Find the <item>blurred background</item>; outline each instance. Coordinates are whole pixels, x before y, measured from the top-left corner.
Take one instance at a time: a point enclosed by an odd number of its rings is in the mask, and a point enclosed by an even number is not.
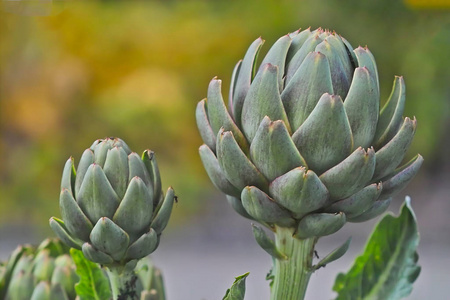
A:
[[[156,152],[165,188],[172,185],[180,199],[154,259],[165,274],[169,300],[188,299],[220,299],[235,276],[250,271],[247,283],[247,300],[268,299],[269,287],[264,278],[270,267],[270,258],[254,243],[249,222],[237,216],[227,204],[225,198],[214,189],[203,169],[197,150],[201,143],[195,122],[194,113],[197,102],[206,96],[207,85],[213,76],[222,78],[225,87],[229,85],[232,69],[254,39],[261,36],[266,40],[261,57],[278,37],[301,28],[320,27],[336,30],[355,47],[368,45],[377,60],[383,103],[389,95],[395,75],[403,75],[407,86],[406,116],[416,116],[419,126],[407,159],[420,152],[426,159],[421,171],[404,193],[394,200],[391,209],[397,213],[404,194],[411,195],[421,231],[420,260],[423,270],[409,299],[448,299],[449,288],[450,206],[450,5],[448,0],[410,0],[348,1],[330,0],[272,1],[268,0],[234,1],[88,1],[3,1],[0,16],[0,260],[5,259],[18,243],[36,242],[52,234],[47,223],[50,216],[60,216],[58,205],[60,177],[63,166],[69,155],[78,161],[82,153],[95,139],[111,136],[122,137],[134,151],[140,152],[148,148]],[[354,238],[349,252],[341,259],[314,275],[308,291],[309,299],[329,299],[333,297],[331,289],[336,273],[347,270],[355,256],[360,252],[375,222],[346,226],[338,234],[319,243],[319,252],[324,255],[350,235]]]

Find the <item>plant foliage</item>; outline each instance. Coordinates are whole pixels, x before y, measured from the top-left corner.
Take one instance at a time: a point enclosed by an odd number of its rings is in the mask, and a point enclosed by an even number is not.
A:
[[[367,244],[363,254],[356,259],[349,272],[345,274],[341,273],[337,276],[333,290],[339,294],[336,300],[359,300],[380,299],[389,300],[399,299],[408,296],[412,290],[412,285],[419,275],[421,268],[417,263],[418,259],[418,255],[416,251],[419,241],[419,235],[417,229],[416,218],[411,206],[409,197],[407,197],[398,217],[388,214],[378,223]]]

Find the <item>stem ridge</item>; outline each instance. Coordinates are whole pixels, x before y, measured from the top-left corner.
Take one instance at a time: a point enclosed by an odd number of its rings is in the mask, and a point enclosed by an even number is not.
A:
[[[315,245],[317,241],[316,237],[301,239],[293,237],[294,232],[292,228],[277,227],[275,235],[275,243],[278,250],[286,255],[288,259],[274,259],[274,266],[272,272],[273,278],[273,282],[271,290],[271,300],[300,300],[304,299],[308,283],[312,273],[314,272],[312,265]]]

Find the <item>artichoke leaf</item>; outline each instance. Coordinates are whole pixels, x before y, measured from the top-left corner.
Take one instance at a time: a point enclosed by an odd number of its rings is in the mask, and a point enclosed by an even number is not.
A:
[[[290,81],[286,85],[284,90],[281,95],[281,98],[287,114],[292,130],[293,131],[300,127],[314,109],[316,106],[321,96],[325,93],[333,94],[333,89],[329,64],[327,58],[323,54],[316,52],[311,52],[306,57]]]
[[[294,218],[299,218],[310,212],[314,211],[322,207],[329,200],[329,193],[326,187],[315,173],[302,167],[298,167],[275,179],[269,186],[270,195],[272,195],[277,203],[294,213]]]
[[[323,40],[319,36],[319,32],[316,32],[309,35],[309,36],[305,41],[300,48],[295,54],[290,61],[287,67],[285,79],[285,86],[287,86],[290,82],[310,52],[314,51],[315,47]]]
[[[114,147],[114,140],[110,139],[108,139],[104,142],[102,142],[95,146],[94,151],[94,162],[102,167],[104,166],[108,152]]]
[[[374,81],[371,77],[367,68],[365,67],[357,67],[354,72],[353,80],[351,84],[350,89],[344,102],[344,107],[351,126],[354,142],[354,148],[361,146],[361,147],[366,148],[370,146],[374,137],[377,125],[379,112],[379,95]]]
[[[107,217],[101,217],[98,221],[94,227],[90,235],[90,240],[93,246],[100,251],[105,253],[111,256],[114,260],[119,261],[122,259],[129,245],[129,237],[127,233],[121,228]]]
[[[252,186],[246,186],[242,191],[241,197],[243,206],[250,216],[251,215],[255,220],[269,223],[273,223],[277,224],[281,226],[291,226],[296,222],[290,215],[288,211],[282,208],[265,193],[256,187]]]
[[[324,267],[328,264],[342,257],[347,251],[349,247],[351,241],[351,237],[347,239],[347,241],[337,248],[335,249],[330,253],[322,259],[315,265],[313,266],[313,270],[316,270],[322,267]]]
[[[376,181],[390,174],[400,164],[404,157],[414,136],[417,124],[416,119],[411,120],[410,118],[406,117],[404,121],[402,126],[396,135],[384,146],[376,152],[376,164],[374,173],[372,181]]]
[[[63,171],[61,182],[61,189],[67,189],[72,194],[74,194],[75,188],[76,173],[74,165],[74,161],[73,157],[70,157],[66,162]]]
[[[212,151],[215,151],[216,141],[216,136],[211,126],[207,115],[206,106],[206,99],[204,99],[198,103],[196,110],[196,118],[197,126],[199,130],[201,136],[206,145],[212,149]]]
[[[50,287],[50,293],[49,300],[70,300],[67,294],[64,290],[62,286],[59,284],[52,284]]]
[[[235,92],[235,88],[236,86],[237,80],[240,70],[242,63],[242,59],[238,61],[233,70],[232,75],[230,86],[229,95],[228,105],[228,109],[232,118],[233,118],[236,123],[236,120],[234,115],[233,100]]]
[[[203,164],[208,175],[215,187],[224,193],[231,196],[240,197],[241,191],[235,187],[227,180],[225,175],[221,168],[217,159],[212,150],[208,146],[204,144],[199,149],[200,156]]]
[[[134,242],[143,232],[149,228],[152,217],[153,209],[153,196],[150,191],[141,178],[135,176],[130,183],[124,197],[116,211],[112,219],[115,224],[116,224],[130,236],[130,243]]]
[[[153,252],[156,248],[158,244],[158,237],[155,230],[151,228],[148,232],[144,233],[142,236],[129,246],[125,257],[127,260],[134,259],[140,259],[148,255]]]
[[[85,176],[90,165],[94,163],[94,154],[92,150],[90,149],[86,149],[83,153],[79,162],[78,165],[76,172],[75,187],[75,192],[74,194],[77,199],[79,192],[79,191],[84,180],[83,180]]]
[[[30,300],[51,300],[50,295],[50,287],[49,283],[45,281],[40,281],[32,290],[32,294],[30,298]],[[63,300],[65,299],[60,299]]]
[[[315,51],[324,54],[327,58],[329,63],[331,74],[331,78],[334,91],[334,94],[341,96],[342,99],[345,99],[350,86],[352,76],[351,69],[351,64],[348,56],[344,56],[343,50],[345,52],[344,45],[337,38],[332,35],[328,35],[321,43],[316,46]]]
[[[356,223],[368,221],[369,220],[379,216],[387,210],[391,202],[392,198],[387,198],[387,199],[375,201],[371,207],[363,213],[354,217],[350,217],[348,218],[348,222]]]
[[[423,158],[420,154],[416,155],[416,156],[403,166],[399,168],[394,171],[395,175],[383,182],[383,190],[380,197],[381,200],[391,197],[395,196],[399,192],[404,189],[409,182],[413,179],[418,172],[423,162]]]
[[[363,213],[369,209],[379,197],[383,189],[383,185],[380,183],[374,183],[364,188],[348,198],[336,202],[326,208],[326,212],[338,212],[343,211],[348,219],[354,217]]]
[[[329,191],[330,200],[334,201],[346,198],[359,190],[369,182],[373,175],[375,167],[375,153],[373,148],[368,149],[367,151],[360,147],[344,160],[332,168],[328,170],[319,177]]]
[[[275,259],[286,260],[287,256],[279,251],[276,246],[272,239],[269,238],[264,230],[258,226],[252,224],[253,234],[257,242],[261,247],[264,250]]]
[[[50,227],[51,227],[53,231],[64,243],[70,247],[81,250],[81,241],[73,238],[68,232],[67,228],[65,226],[64,222],[57,218],[53,217],[49,219]]]
[[[105,217],[112,218],[120,202],[120,200],[108,180],[105,174],[100,166],[96,164],[93,164],[89,166],[77,196],[77,201],[80,207],[92,223],[96,223],[101,217]]]
[[[310,169],[319,174],[329,169],[342,161],[350,154],[353,147],[353,142],[351,129],[341,98],[337,96],[326,93],[321,98],[314,109],[305,121],[293,135],[292,138],[300,153],[306,160]]]
[[[339,35],[337,35],[342,41],[344,44],[351,63],[353,67],[354,68],[358,67],[357,60],[357,58],[353,50],[353,48],[349,42],[343,37]]]
[[[381,148],[395,136],[399,129],[402,123],[402,116],[404,111],[405,101],[405,85],[403,77],[396,76],[394,81],[393,88],[388,100],[382,109],[379,118],[374,139],[374,144],[377,149]]]
[[[222,81],[215,78],[211,80],[208,89],[206,107],[207,107],[208,119],[210,124],[213,131],[216,136],[222,127],[227,131],[231,131],[234,135],[241,148],[247,151],[248,147],[248,143],[243,134],[229,114],[225,105],[223,99],[221,92],[221,87]]]
[[[288,52],[286,56],[286,64],[290,64],[290,62],[295,55],[301,48],[305,42],[311,34],[310,28],[307,29],[302,31],[298,30],[295,33],[291,34],[291,40],[292,38],[291,44],[288,50]]]
[[[236,121],[237,126],[241,127],[241,119],[243,104],[250,86],[253,79],[256,61],[259,52],[264,40],[260,38],[258,38],[251,44],[246,53],[241,64],[234,88],[233,99],[232,103],[233,109],[234,120]]]
[[[278,67],[278,85],[280,93],[283,89],[283,82],[285,66],[286,57],[292,40],[289,35],[285,35],[277,40],[269,50],[260,65],[259,71],[263,70],[265,65],[269,63],[273,65]]]
[[[250,156],[252,161],[261,173],[270,181],[291,170],[299,166],[308,167],[305,161],[298,151],[290,136],[288,131],[283,121],[279,120],[272,122],[269,117],[266,116],[261,123],[250,147]]]
[[[113,263],[113,258],[107,254],[98,250],[95,248],[90,244],[86,242],[87,243],[84,243],[81,250],[86,258],[93,262],[106,265],[109,264]]]
[[[227,195],[226,196],[227,201],[237,213],[244,217],[248,219],[255,220],[252,216],[249,215],[245,209],[242,204],[242,201],[240,200],[240,196],[239,194],[239,198]]]
[[[280,70],[278,67],[271,64],[265,64],[257,74],[248,92],[243,105],[241,118],[243,131],[248,141],[252,141],[261,122],[266,115],[273,120],[283,120],[283,121],[290,132],[290,126],[281,99],[277,80]]]
[[[249,185],[257,186],[264,190],[267,190],[268,184],[267,180],[264,177],[247,157],[237,143],[231,131],[224,132],[222,129],[218,134],[217,141],[217,157],[219,164],[227,179],[232,185],[241,190],[245,187]]]
[[[103,169],[105,174],[119,198],[123,198],[125,194],[127,188],[129,171],[128,160],[128,156],[126,152],[121,148],[115,147],[108,151]]]
[[[134,177],[138,177],[142,179],[145,184],[151,191],[152,197],[153,195],[153,186],[151,180],[150,175],[143,161],[141,156],[134,152],[128,155],[129,172],[128,177],[128,183],[129,185]]]
[[[298,228],[294,236],[295,237],[302,239],[313,237],[319,237],[328,235],[332,234],[336,232],[343,227],[346,221],[346,217],[344,213],[340,212],[341,213],[318,213],[310,214],[302,218],[298,224]]]
[[[167,225],[172,211],[173,205],[175,198],[175,193],[172,187],[169,187],[167,191],[164,199],[158,208],[154,215],[154,217],[151,223],[150,227],[154,229],[155,230],[157,234],[161,234]]]
[[[148,173],[150,177],[150,182],[152,183],[153,197],[153,207],[155,208],[158,204],[162,194],[162,185],[159,168],[157,163],[156,156],[154,152],[150,150],[145,150],[142,155],[142,160],[147,169]]]
[[[62,218],[64,221],[65,226],[70,234],[81,240],[89,240],[89,235],[93,227],[91,222],[82,211],[73,197],[72,193],[66,189],[62,189],[60,196],[60,200],[59,202]]]
[[[355,56],[356,56],[357,62],[357,66],[361,67],[365,67],[369,70],[369,74],[371,75],[375,82],[377,89],[379,95],[380,91],[379,84],[379,79],[375,58],[367,47],[363,48],[364,47],[358,47],[352,51]]]

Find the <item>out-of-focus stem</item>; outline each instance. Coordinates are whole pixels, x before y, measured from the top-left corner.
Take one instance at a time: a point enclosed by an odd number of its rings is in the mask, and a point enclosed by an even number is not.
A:
[[[113,300],[138,300],[140,297],[140,290],[138,290],[137,281],[137,277],[134,270],[126,270],[122,266],[113,267],[110,266],[106,268],[113,296]]]

